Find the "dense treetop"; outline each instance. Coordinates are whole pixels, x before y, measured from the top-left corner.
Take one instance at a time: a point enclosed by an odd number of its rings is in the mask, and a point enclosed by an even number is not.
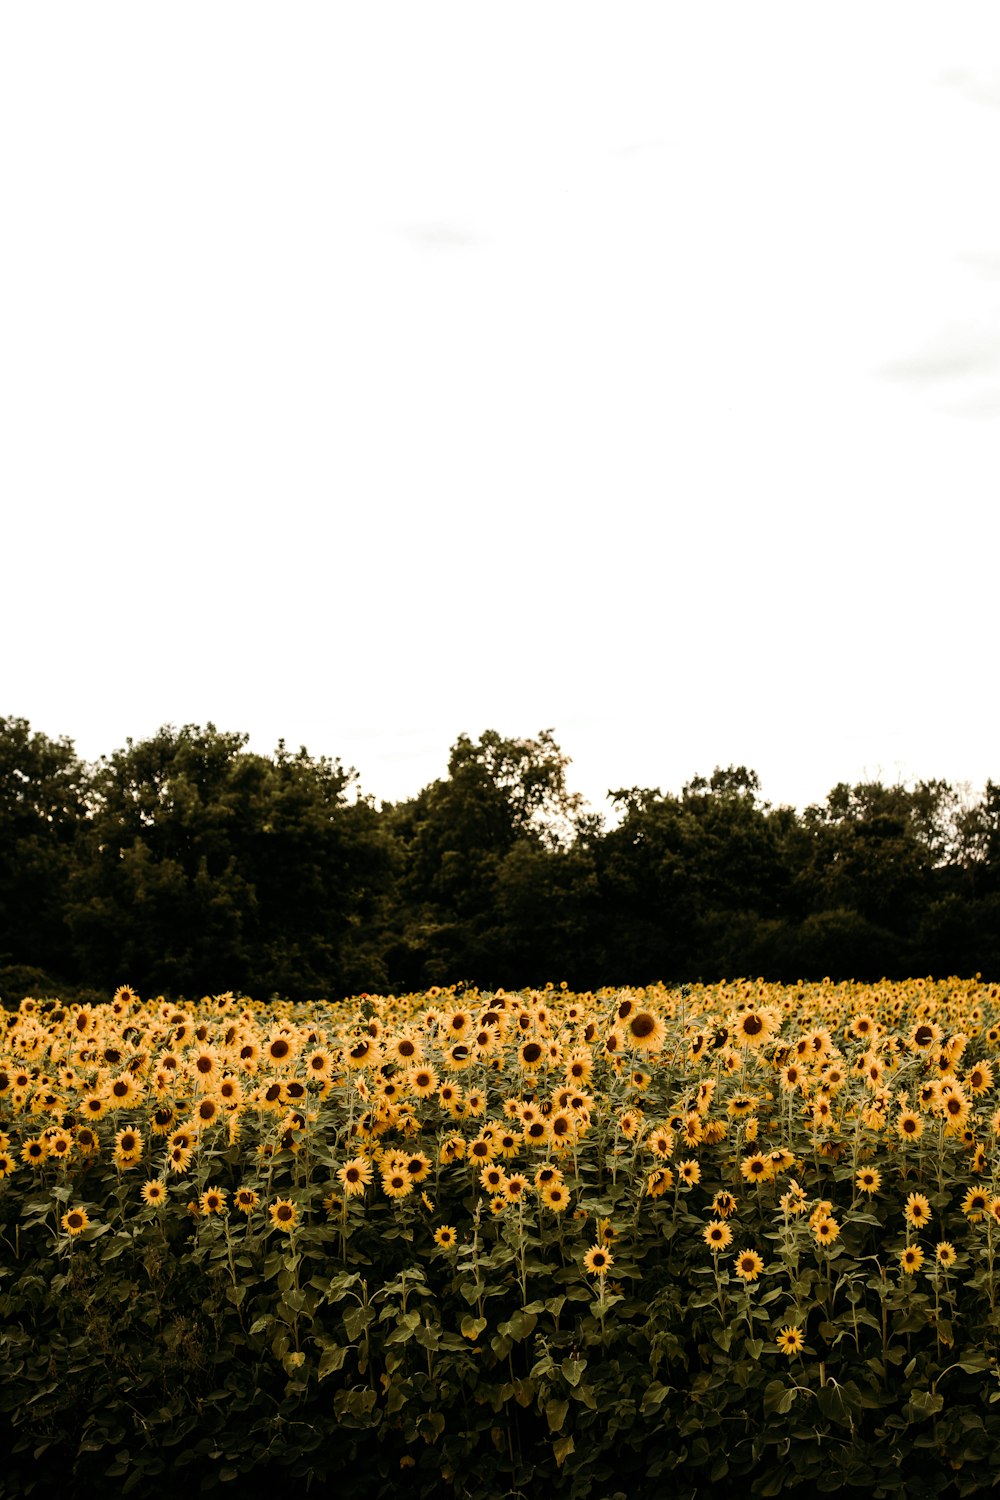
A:
[[[189,995],[231,989],[304,998],[457,982],[517,986],[565,979],[575,987],[757,975],[770,979],[899,977],[911,973],[1000,975],[1000,784],[990,781],[976,799],[940,780],[901,785],[841,783],[803,812],[763,801],[757,774],[740,765],[693,777],[678,794],[634,786],[610,793],[620,818],[610,827],[567,788],[567,760],[548,729],[529,739],[459,736],[445,775],[406,801],[379,806],[361,793],[355,770],[279,743],[270,757],[247,750],[248,736],[207,726],[168,726],[91,764],[79,759],[69,739],[52,740],[20,718],[0,719],[0,995],[109,988],[126,981],[144,992]]]

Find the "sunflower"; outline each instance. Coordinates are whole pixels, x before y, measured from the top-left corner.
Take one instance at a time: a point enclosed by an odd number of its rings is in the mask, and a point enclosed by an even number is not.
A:
[[[48,1149],[47,1142],[41,1137],[29,1139],[23,1146],[20,1153],[22,1161],[34,1167],[39,1168],[44,1165],[48,1155]]]
[[[982,1189],[976,1188],[970,1188],[966,1193],[961,1206],[962,1212],[968,1217],[971,1222],[979,1222],[989,1211],[992,1200],[992,1195]]]
[[[901,1139],[905,1141],[915,1141],[920,1139],[924,1129],[924,1123],[920,1116],[912,1110],[904,1110],[897,1118],[894,1124],[894,1129]]]
[[[764,1262],[756,1251],[748,1249],[741,1252],[734,1258],[734,1268],[737,1276],[748,1284],[756,1280],[764,1268]]]
[[[993,1087],[994,1079],[992,1065],[986,1061],[981,1061],[970,1069],[965,1079],[965,1084],[971,1094],[978,1096],[985,1094]]]
[[[821,1245],[833,1243],[839,1236],[840,1228],[835,1219],[829,1216],[824,1216],[811,1223],[811,1228],[817,1243]]]
[[[255,1190],[243,1187],[235,1191],[234,1198],[234,1205],[238,1211],[249,1217],[260,1202],[259,1196]]]
[[[918,1245],[908,1245],[899,1255],[899,1264],[901,1271],[907,1274],[913,1274],[919,1270],[924,1260],[924,1252]]]
[[[492,1139],[481,1134],[466,1145],[466,1157],[478,1166],[488,1165],[493,1159],[496,1153],[496,1148]]]
[[[192,1149],[179,1146],[172,1146],[168,1152],[168,1164],[171,1171],[180,1174],[187,1170],[193,1156]]]
[[[669,1158],[673,1152],[675,1144],[675,1135],[667,1126],[661,1125],[652,1130],[646,1138],[645,1146],[653,1155],[661,1159]]]
[[[779,1351],[789,1357],[799,1353],[804,1347],[805,1341],[804,1336],[800,1328],[794,1325],[788,1325],[779,1331],[776,1339],[776,1343]]]
[[[712,1212],[722,1219],[727,1219],[736,1212],[738,1205],[736,1198],[732,1193],[726,1190],[720,1190],[715,1194],[711,1206]]]
[[[773,1178],[773,1168],[770,1160],[758,1152],[747,1156],[740,1162],[740,1172],[742,1177],[749,1182],[763,1182]]]
[[[726,1222],[713,1220],[705,1228],[702,1235],[705,1244],[716,1254],[728,1248],[732,1241],[732,1230]]]
[[[139,1095],[139,1089],[131,1074],[125,1073],[113,1079],[107,1089],[107,1097],[108,1107],[112,1109],[132,1108],[136,1103]]]
[[[199,1130],[219,1121],[222,1106],[215,1097],[207,1096],[200,1099],[191,1118],[190,1124],[193,1130]]]
[[[338,1170],[336,1175],[347,1196],[359,1196],[363,1194],[366,1188],[372,1181],[372,1170],[370,1162],[364,1156],[358,1156],[348,1161]]]
[[[534,1183],[536,1190],[540,1192],[547,1187],[554,1184],[563,1185],[564,1179],[563,1171],[555,1164],[551,1162],[542,1164],[537,1170],[534,1177]]]
[[[268,1212],[274,1226],[288,1233],[293,1229],[297,1221],[298,1215],[296,1207],[290,1199],[278,1199],[269,1207]]]
[[[678,1172],[681,1180],[690,1187],[699,1183],[701,1178],[701,1167],[696,1159],[688,1159],[678,1164]]]
[[[566,1064],[564,1076],[569,1084],[586,1085],[591,1075],[593,1067],[592,1055],[588,1052],[573,1053]]]
[[[167,1200],[167,1189],[165,1183],[157,1178],[145,1183],[141,1190],[141,1196],[144,1203],[151,1207],[163,1207]]]
[[[957,1253],[952,1243],[947,1241],[940,1241],[936,1248],[936,1259],[941,1266],[947,1269],[954,1265],[957,1259]]]
[[[548,1183],[539,1189],[539,1201],[550,1211],[557,1213],[563,1212],[569,1205],[569,1195],[568,1191],[562,1182],[554,1181]]]
[[[666,1028],[661,1018],[651,1011],[640,1009],[632,1013],[624,1022],[625,1042],[635,1049],[650,1053],[660,1051],[666,1038]]]
[[[116,1133],[115,1140],[115,1146],[113,1157],[116,1167],[127,1168],[136,1164],[141,1160],[144,1150],[142,1137],[137,1130],[130,1128],[125,1128]]]
[[[648,1176],[646,1188],[647,1195],[654,1198],[664,1196],[674,1184],[674,1175],[670,1168],[665,1167],[653,1170]]]
[[[730,1030],[731,1037],[737,1047],[748,1047],[756,1049],[764,1045],[777,1030],[777,1018],[771,1011],[764,1009],[751,1009],[736,1016]]]
[[[454,1227],[447,1225],[442,1225],[434,1232],[433,1237],[434,1241],[440,1248],[447,1249],[452,1249],[457,1245],[458,1237],[457,1232]]]
[[[17,1163],[16,1159],[9,1150],[3,1148],[0,1152],[0,1180],[10,1176],[17,1168]]]
[[[928,1199],[922,1194],[913,1192],[908,1195],[904,1209],[904,1217],[911,1226],[918,1228],[926,1224],[932,1216],[932,1211]]]
[[[508,1201],[513,1202],[521,1200],[525,1197],[529,1187],[529,1180],[523,1173],[513,1173],[508,1176],[504,1184],[503,1190]]]
[[[590,1274],[604,1277],[614,1262],[614,1258],[610,1251],[601,1245],[595,1245],[584,1254],[583,1263],[585,1270]]]
[[[60,1222],[67,1233],[71,1236],[76,1236],[89,1226],[90,1221],[85,1210],[76,1208],[69,1210],[62,1215]]]
[[[226,1212],[227,1207],[225,1191],[217,1187],[210,1187],[200,1196],[200,1210],[203,1215],[220,1214]]]
[[[877,1192],[881,1184],[881,1172],[875,1168],[867,1167],[858,1170],[855,1178],[857,1189],[870,1196]]]
[[[383,1174],[382,1179],[382,1189],[386,1196],[395,1199],[401,1199],[411,1194],[414,1190],[414,1181],[404,1169],[395,1169]]]
[[[503,1194],[507,1179],[507,1175],[503,1168],[494,1163],[483,1168],[479,1175],[481,1185],[489,1192],[493,1194]]]
[[[408,1090],[416,1099],[424,1099],[430,1097],[439,1086],[439,1081],[434,1069],[424,1063],[412,1068],[404,1076]]]
[[[556,1150],[561,1150],[571,1146],[577,1133],[578,1122],[571,1113],[561,1110],[553,1114],[548,1122],[549,1139]]]
[[[414,1184],[424,1181],[431,1172],[431,1163],[428,1157],[423,1153],[418,1152],[406,1156],[403,1161],[403,1169]]]

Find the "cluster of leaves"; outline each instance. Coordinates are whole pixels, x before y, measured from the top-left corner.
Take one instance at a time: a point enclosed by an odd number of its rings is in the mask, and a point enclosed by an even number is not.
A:
[[[780,987],[748,982],[670,990],[431,992],[330,1004],[258,1006],[225,993],[182,1008],[123,989],[106,1005],[24,1000],[0,1030],[0,1438],[6,1455],[3,1494],[176,1493],[177,1482],[269,1494],[280,1477],[360,1499],[403,1494],[494,1500],[543,1485],[568,1497],[730,1493],[859,1488],[879,1496],[968,1495],[1000,1479],[1000,1319],[994,1273],[1000,1238],[994,1057],[1000,1045],[1000,986],[956,980]]]
[[[737,766],[690,780],[679,795],[632,787],[612,793],[618,816],[609,828],[567,788],[567,759],[547,729],[531,739],[461,735],[450,752],[447,774],[404,802],[376,807],[342,763],[279,747],[271,757],[249,751],[246,735],[195,726],[170,727],[86,766],[68,740],[52,741],[20,719],[0,719],[0,994],[106,992],[126,972],[146,992],[178,996],[236,984],[248,993],[307,999],[367,990],[420,989],[462,976],[482,986],[525,984],[549,974],[582,989],[619,980],[712,978],[747,972],[780,979],[1000,971],[1000,785],[989,781],[980,798],[939,780],[904,786],[840,785],[803,813],[764,802],[756,773]]]

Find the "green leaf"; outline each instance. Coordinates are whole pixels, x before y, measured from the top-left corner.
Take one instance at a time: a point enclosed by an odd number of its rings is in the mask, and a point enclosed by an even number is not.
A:
[[[587,1360],[574,1357],[569,1357],[562,1362],[561,1371],[568,1384],[572,1387],[578,1386],[587,1365]]]
[[[477,1318],[467,1314],[463,1318],[460,1326],[462,1335],[470,1341],[475,1341],[487,1326],[487,1320],[481,1317]]]
[[[794,1388],[786,1387],[780,1379],[774,1379],[767,1383],[764,1393],[764,1409],[765,1415],[784,1415],[789,1411],[796,1397],[797,1393]]]
[[[556,1433],[561,1430],[567,1413],[569,1409],[569,1402],[552,1398],[546,1404],[545,1410],[550,1433]]]
[[[567,1457],[573,1453],[575,1446],[573,1437],[570,1435],[556,1440],[553,1444],[553,1452],[558,1466],[561,1467]]]
[[[330,1345],[323,1350],[318,1365],[318,1377],[320,1381],[331,1373],[338,1371],[342,1368],[348,1352],[347,1348],[336,1345]]]
[[[945,1399],[939,1394],[917,1390],[910,1393],[908,1406],[915,1419],[924,1419],[935,1416],[943,1409]]]

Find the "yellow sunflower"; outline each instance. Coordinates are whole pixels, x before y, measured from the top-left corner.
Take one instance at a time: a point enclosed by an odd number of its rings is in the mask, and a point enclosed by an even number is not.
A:
[[[804,1336],[800,1328],[794,1325],[788,1325],[779,1331],[776,1341],[779,1351],[789,1357],[799,1353],[804,1348],[805,1342]]]
[[[278,1199],[269,1206],[268,1212],[274,1226],[286,1232],[290,1232],[294,1227],[298,1218],[298,1213],[293,1201],[286,1199]]]
[[[76,1236],[89,1226],[90,1221],[86,1211],[82,1209],[77,1208],[66,1211],[62,1216],[60,1222],[67,1233],[71,1236]]]
[[[751,1249],[740,1252],[734,1259],[734,1268],[737,1276],[748,1284],[756,1280],[764,1269],[764,1262],[758,1253]]]
[[[605,1276],[610,1268],[614,1263],[614,1258],[610,1251],[601,1245],[595,1245],[584,1254],[583,1263],[585,1270],[590,1274],[597,1275],[601,1277]]]

